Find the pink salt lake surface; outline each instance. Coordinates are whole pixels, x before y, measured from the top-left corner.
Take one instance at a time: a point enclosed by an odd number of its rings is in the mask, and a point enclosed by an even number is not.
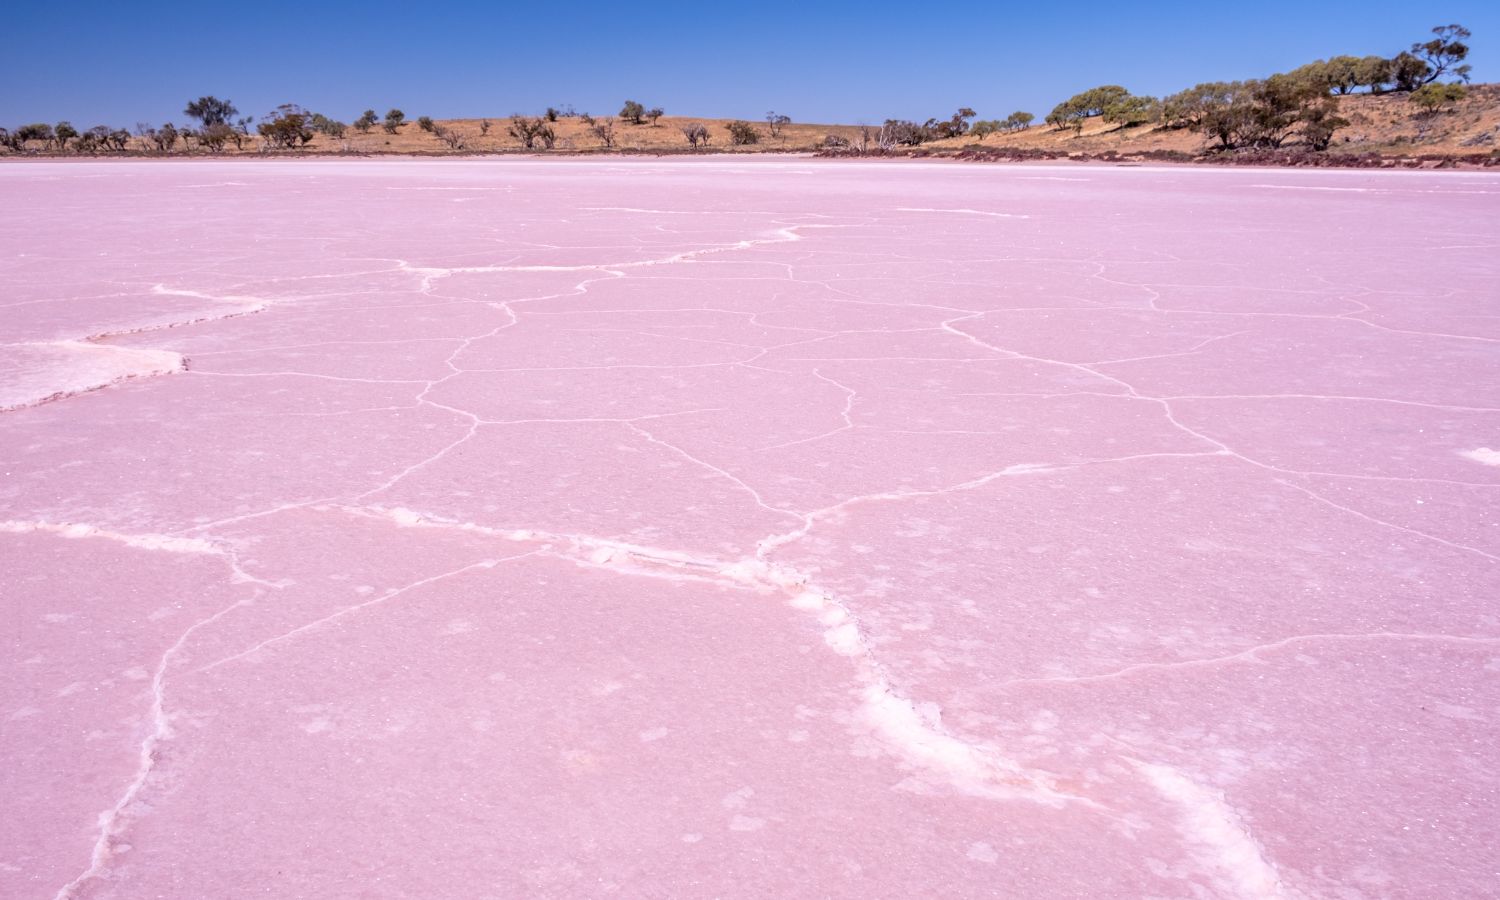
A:
[[[16,164],[0,168],[0,586],[0,895],[9,898],[924,896],[1330,898],[1497,896],[1500,765],[1500,179],[1490,175],[751,161],[711,160]]]

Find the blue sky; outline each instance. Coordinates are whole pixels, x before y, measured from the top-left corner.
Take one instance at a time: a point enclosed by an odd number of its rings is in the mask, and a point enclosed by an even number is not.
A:
[[[1161,95],[1201,81],[1256,77],[1332,54],[1394,54],[1442,23],[1458,22],[1472,29],[1474,81],[1500,80],[1500,3],[1283,2],[1133,4],[1100,0],[1061,2],[790,2],[512,3],[475,0],[213,3],[161,0],[81,3],[17,3],[3,17],[8,44],[21,54],[0,82],[0,125],[69,119],[76,125],[180,122],[185,101],[206,93],[233,100],[244,114],[260,116],[281,102],[293,102],[347,121],[366,108],[400,107],[411,117],[499,116],[570,103],[580,111],[612,115],[627,97],[663,107],[671,114],[758,118],[771,108],[805,122],[878,122],[888,117],[925,119],[967,104],[989,118],[1024,109],[1041,115],[1070,94],[1101,83],[1121,83],[1134,92]]]

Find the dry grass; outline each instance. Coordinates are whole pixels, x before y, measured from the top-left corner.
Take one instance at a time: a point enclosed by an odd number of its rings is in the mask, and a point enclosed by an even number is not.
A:
[[[683,126],[701,122],[711,135],[707,151],[766,152],[810,151],[818,148],[829,133],[852,138],[859,132],[859,126],[792,123],[781,127],[781,136],[773,138],[765,121],[754,122],[761,139],[756,145],[732,146],[725,125],[732,120],[697,117],[664,116],[655,124],[632,125],[614,118],[615,150],[639,152],[683,152],[692,150],[682,131]],[[319,135],[306,149],[323,152],[344,150],[360,153],[453,153],[438,136],[423,131],[412,121],[390,136],[378,125],[365,135],[350,129],[343,142]],[[465,152],[516,152],[525,150],[520,141],[507,135],[508,117],[492,117],[488,135],[481,134],[481,118],[435,120],[438,125],[465,135]],[[551,124],[557,138],[554,152],[595,152],[607,149],[581,117],[561,117]]]

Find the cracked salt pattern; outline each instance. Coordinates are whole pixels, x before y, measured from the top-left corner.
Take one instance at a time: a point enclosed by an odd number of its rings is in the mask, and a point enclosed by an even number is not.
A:
[[[1496,440],[1500,414],[1496,183],[1424,173],[1272,172],[702,160],[578,161],[17,164],[0,169],[8,206],[0,315],[0,542],[9,648],[0,680],[0,895],[45,897],[430,896],[955,896],[1362,897],[1492,896],[1500,704]],[[80,201],[131,217],[75,215]]]

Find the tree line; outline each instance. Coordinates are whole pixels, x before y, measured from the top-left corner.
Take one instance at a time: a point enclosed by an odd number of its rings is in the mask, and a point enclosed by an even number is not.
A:
[[[1470,75],[1468,29],[1453,23],[1432,28],[1433,37],[1393,56],[1335,56],[1261,79],[1202,83],[1162,98],[1134,95],[1118,84],[1090,88],[1057,104],[1043,121],[1054,129],[1080,132],[1091,118],[1126,128],[1149,124],[1201,133],[1214,149],[1279,148],[1296,136],[1313,150],[1326,150],[1338,130],[1350,124],[1338,114],[1338,95],[1404,92],[1423,114],[1432,115],[1463,99]],[[163,153],[200,149],[217,154],[231,145],[241,151],[258,136],[261,150],[296,150],[322,135],[346,148],[349,128],[364,135],[378,127],[393,136],[409,124],[403,111],[393,107],[382,115],[369,108],[349,124],[294,104],[283,104],[259,120],[243,116],[231,101],[207,95],[188,102],[183,113],[197,125],[137,125],[135,131],[100,124],[81,131],[67,121],[0,128],[0,146],[15,152],[38,150],[88,153],[128,151],[133,140],[142,152]],[[950,116],[920,122],[888,118],[878,130],[863,126],[854,139],[830,134],[824,146],[863,152],[873,146],[883,150],[966,136],[978,138],[1030,129],[1036,117],[1020,110],[1003,119],[978,119],[975,110],[964,106]],[[550,106],[541,116],[512,115],[504,132],[527,150],[554,150],[559,139],[555,125],[562,118],[578,118],[603,150],[617,146],[616,121],[635,127],[658,127],[665,109],[626,99],[616,117],[605,119]],[[764,130],[742,119],[723,125],[728,146],[743,147],[783,138],[790,117],[773,111],[766,113]],[[423,115],[416,120],[418,128],[453,150],[465,150],[474,135]],[[693,122],[679,126],[683,138],[692,150],[710,147],[713,133],[703,123]],[[486,118],[478,124],[480,137],[489,135],[493,123]]]
[[[1080,132],[1091,118],[1123,128],[1152,124],[1171,129],[1185,128],[1203,134],[1215,149],[1279,148],[1296,135],[1312,150],[1326,150],[1337,130],[1350,123],[1339,115],[1336,97],[1362,91],[1372,94],[1404,92],[1421,113],[1431,115],[1464,98],[1471,68],[1468,64],[1470,30],[1452,23],[1432,29],[1433,37],[1391,57],[1335,56],[1261,79],[1202,83],[1163,98],[1135,95],[1120,85],[1103,85],[1085,90],[1057,104],[1043,121],[1054,129]],[[965,106],[947,119],[929,119],[923,123],[888,118],[878,131],[864,129],[858,139],[885,150],[961,136],[985,137],[1030,128],[1035,116],[1020,111],[1003,120],[974,120],[976,113]],[[852,147],[847,139],[830,136],[826,145],[838,149]],[[1453,83],[1441,83],[1444,77],[1456,79]]]

